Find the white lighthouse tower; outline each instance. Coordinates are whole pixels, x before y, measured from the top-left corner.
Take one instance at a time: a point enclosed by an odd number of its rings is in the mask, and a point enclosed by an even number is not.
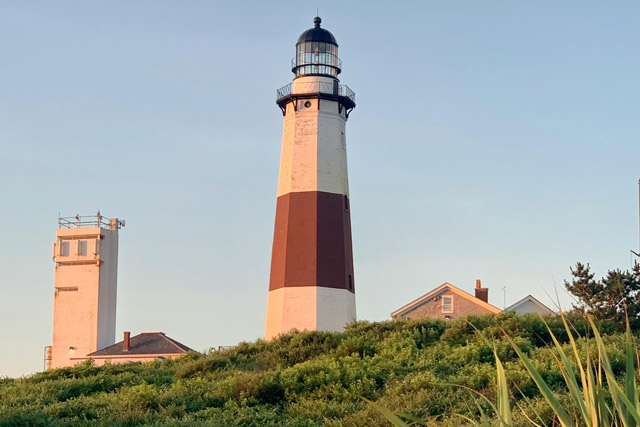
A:
[[[347,166],[345,126],[350,113],[355,106],[355,94],[345,85],[341,85],[338,79],[342,66],[335,37],[321,26],[321,18],[315,17],[313,27],[301,34],[296,45],[296,56],[292,61],[293,82],[277,91],[277,102],[284,116],[284,123],[267,312],[265,338],[269,340],[292,329],[342,331],[345,325],[356,319],[352,247]]]
[[[87,354],[114,344],[115,336],[117,284],[118,232],[125,222],[114,218],[110,219],[103,216],[99,212],[94,216],[59,217],[52,257],[55,264],[53,336],[51,349],[47,349],[46,369],[70,366],[83,360]]]

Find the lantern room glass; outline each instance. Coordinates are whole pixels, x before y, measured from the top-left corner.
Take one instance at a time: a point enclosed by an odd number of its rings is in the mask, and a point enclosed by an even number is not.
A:
[[[326,75],[336,77],[340,72],[340,62],[338,56],[338,47],[331,43],[311,41],[301,42],[296,45],[296,63],[295,71],[296,77],[306,75]]]

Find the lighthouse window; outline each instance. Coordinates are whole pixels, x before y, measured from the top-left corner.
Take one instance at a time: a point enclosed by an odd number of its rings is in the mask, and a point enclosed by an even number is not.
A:
[[[321,42],[310,42],[299,43],[296,47],[296,67],[295,72],[297,76],[312,74],[320,74],[333,76],[337,76],[338,72],[337,68],[340,62],[338,58],[338,51],[337,47],[329,43]]]
[[[310,101],[306,101],[304,104],[305,108],[309,108],[311,107],[311,103]]]

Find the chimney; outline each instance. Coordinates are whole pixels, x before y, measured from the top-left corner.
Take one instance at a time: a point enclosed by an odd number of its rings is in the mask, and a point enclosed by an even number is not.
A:
[[[483,288],[481,284],[481,280],[477,278],[476,283],[475,294],[476,298],[477,298],[487,303],[488,303],[488,288]]]
[[[125,331],[124,334],[123,347],[123,351],[129,351],[130,345],[130,333],[129,331]]]

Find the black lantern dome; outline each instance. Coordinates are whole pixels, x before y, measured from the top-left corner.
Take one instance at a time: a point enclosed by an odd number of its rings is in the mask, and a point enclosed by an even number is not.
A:
[[[301,34],[298,40],[298,43],[313,41],[320,42],[326,42],[331,43],[338,46],[337,42],[335,38],[332,33],[325,29],[320,27],[322,21],[320,17],[315,17],[313,21],[314,23],[314,27],[307,30]]]
[[[336,78],[341,71],[341,62],[338,56],[338,45],[336,40],[332,33],[327,30],[320,27],[321,21],[321,17],[315,17],[313,21],[315,26],[303,32],[300,36],[296,45],[296,56],[292,61],[292,71],[297,77],[309,75],[319,75],[332,77]]]

